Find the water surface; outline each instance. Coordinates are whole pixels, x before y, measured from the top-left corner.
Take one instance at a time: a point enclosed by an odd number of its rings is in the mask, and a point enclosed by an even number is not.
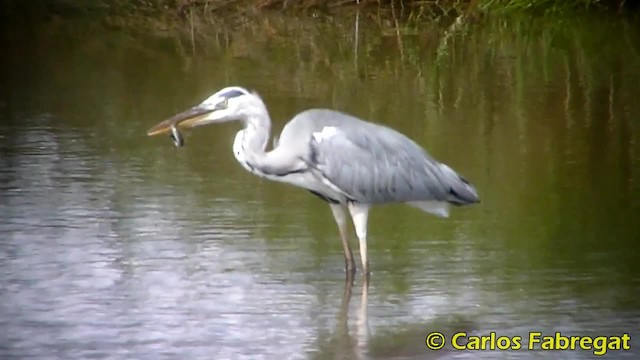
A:
[[[338,17],[267,18],[238,27],[198,26],[193,39],[176,31],[149,33],[110,29],[93,22],[54,19],[37,23],[19,19],[4,26],[0,81],[0,350],[1,358],[272,359],[385,359],[533,357],[588,358],[591,351],[548,353],[534,351],[500,352],[428,352],[423,343],[428,331],[527,336],[530,331],[576,335],[632,335],[631,351],[609,353],[610,357],[639,356],[640,290],[640,107],[637,84],[640,80],[640,33],[623,19],[583,18],[540,20],[509,18],[466,23],[458,29],[427,23],[393,30],[375,15]],[[450,219],[439,219],[408,207],[393,205],[373,209],[369,226],[369,255],[373,271],[367,292],[359,275],[352,289],[344,286],[343,256],[336,228],[327,205],[300,189],[259,179],[245,172],[235,161],[230,148],[239,124],[227,124],[186,133],[186,147],[177,150],[167,138],[146,138],[146,130],[160,120],[197,103],[227,85],[240,85],[258,90],[269,107],[276,132],[296,113],[311,107],[330,107],[393,127],[409,135],[476,185],[483,203],[453,211]]]

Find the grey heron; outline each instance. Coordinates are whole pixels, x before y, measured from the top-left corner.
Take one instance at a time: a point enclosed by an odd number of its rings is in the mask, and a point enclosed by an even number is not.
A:
[[[347,233],[347,211],[351,217],[359,243],[362,267],[365,274],[369,272],[367,253],[367,220],[371,206],[389,203],[405,203],[436,215],[447,217],[449,212],[448,205],[466,205],[479,202],[476,188],[450,167],[436,160],[417,144],[406,136],[388,127],[372,123],[337,111],[325,109],[311,109],[299,113],[284,126],[278,141],[271,150],[267,151],[271,127],[271,120],[266,106],[258,94],[237,86],[222,88],[198,105],[165,120],[148,130],[148,136],[170,133],[179,147],[182,141],[176,128],[191,128],[203,125],[239,120],[245,127],[237,133],[233,146],[234,156],[245,169],[254,174],[272,180],[291,184],[306,189],[328,203],[337,224],[343,248],[347,274],[355,272],[355,264]]]

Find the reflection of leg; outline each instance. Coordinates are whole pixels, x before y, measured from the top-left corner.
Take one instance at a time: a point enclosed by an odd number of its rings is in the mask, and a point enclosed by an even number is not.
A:
[[[368,297],[369,277],[365,276],[363,281],[361,299],[359,315],[359,322],[361,322],[366,325],[368,321],[367,316]]]
[[[346,354],[352,354],[352,345],[351,336],[349,330],[349,307],[352,294],[353,280],[354,276],[348,276],[345,282],[343,296],[340,305],[340,309],[337,316],[336,323],[336,337],[339,350],[336,351]],[[348,356],[344,358],[349,358]]]
[[[367,273],[363,278],[362,291],[361,297],[360,308],[358,313],[357,326],[357,333],[356,338],[360,351],[367,351],[369,333],[368,322],[368,313],[367,309],[368,303],[368,296],[369,278]]]
[[[348,318],[349,305],[352,294],[353,281],[353,277],[347,277],[347,279],[345,282],[343,295],[341,303],[341,308],[340,310],[341,314],[344,314],[343,318]]]
[[[360,253],[362,262],[363,272],[366,276],[369,272],[369,266],[367,255],[367,222],[369,209],[369,205],[360,204],[349,202],[348,207],[351,215],[358,239],[359,239]]]
[[[330,204],[331,209],[335,220],[338,226],[343,248],[345,259],[345,268],[347,275],[347,280],[352,279],[356,269],[355,264],[350,246],[348,241],[347,226],[347,217],[343,205],[339,204]]]

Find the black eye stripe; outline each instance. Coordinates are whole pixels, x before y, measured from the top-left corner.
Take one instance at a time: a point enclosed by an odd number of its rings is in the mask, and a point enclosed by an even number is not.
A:
[[[237,97],[239,96],[246,95],[246,93],[242,91],[233,89],[235,90],[230,90],[224,93],[223,93],[219,95],[228,99],[229,98]]]

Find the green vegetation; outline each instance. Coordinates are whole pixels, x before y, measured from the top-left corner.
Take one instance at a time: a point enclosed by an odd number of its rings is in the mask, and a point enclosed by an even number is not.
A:
[[[294,15],[306,20],[333,17],[351,18],[357,13],[361,14],[363,20],[372,21],[386,35],[392,34],[399,39],[403,36],[417,34],[417,30],[432,25],[449,29],[441,42],[441,51],[446,52],[449,39],[460,32],[465,32],[470,25],[492,14],[503,15],[521,13],[528,15],[567,17],[577,12],[604,13],[622,13],[637,16],[637,1],[621,0],[32,0],[28,1],[10,0],[0,0],[0,9],[8,22],[39,22],[45,19],[57,21],[72,18],[80,18],[90,26],[104,26],[108,28],[123,30],[129,33],[154,33],[180,37],[192,43],[200,37],[206,37],[211,27],[233,29],[244,28],[266,20],[271,15]],[[401,40],[397,49],[403,53]]]
[[[208,15],[250,14],[259,11],[336,11],[357,6],[361,8],[395,12],[403,16],[410,16],[414,13],[448,15],[465,11],[498,12],[527,12],[544,14],[557,13],[565,13],[578,10],[609,9],[620,11],[632,11],[637,8],[636,1],[620,0],[429,0],[271,0],[33,0],[29,1],[7,0],[0,0],[0,8],[6,11],[16,11],[28,9],[39,9],[55,13],[59,15],[85,13],[89,12],[106,14],[153,15],[161,14],[179,17],[191,16],[192,12]]]
[[[621,11],[632,6],[631,2],[624,0],[481,0],[480,7],[486,10],[514,12],[514,11],[523,12],[531,12],[539,14],[565,14],[572,11],[580,10],[603,9],[614,9]]]

